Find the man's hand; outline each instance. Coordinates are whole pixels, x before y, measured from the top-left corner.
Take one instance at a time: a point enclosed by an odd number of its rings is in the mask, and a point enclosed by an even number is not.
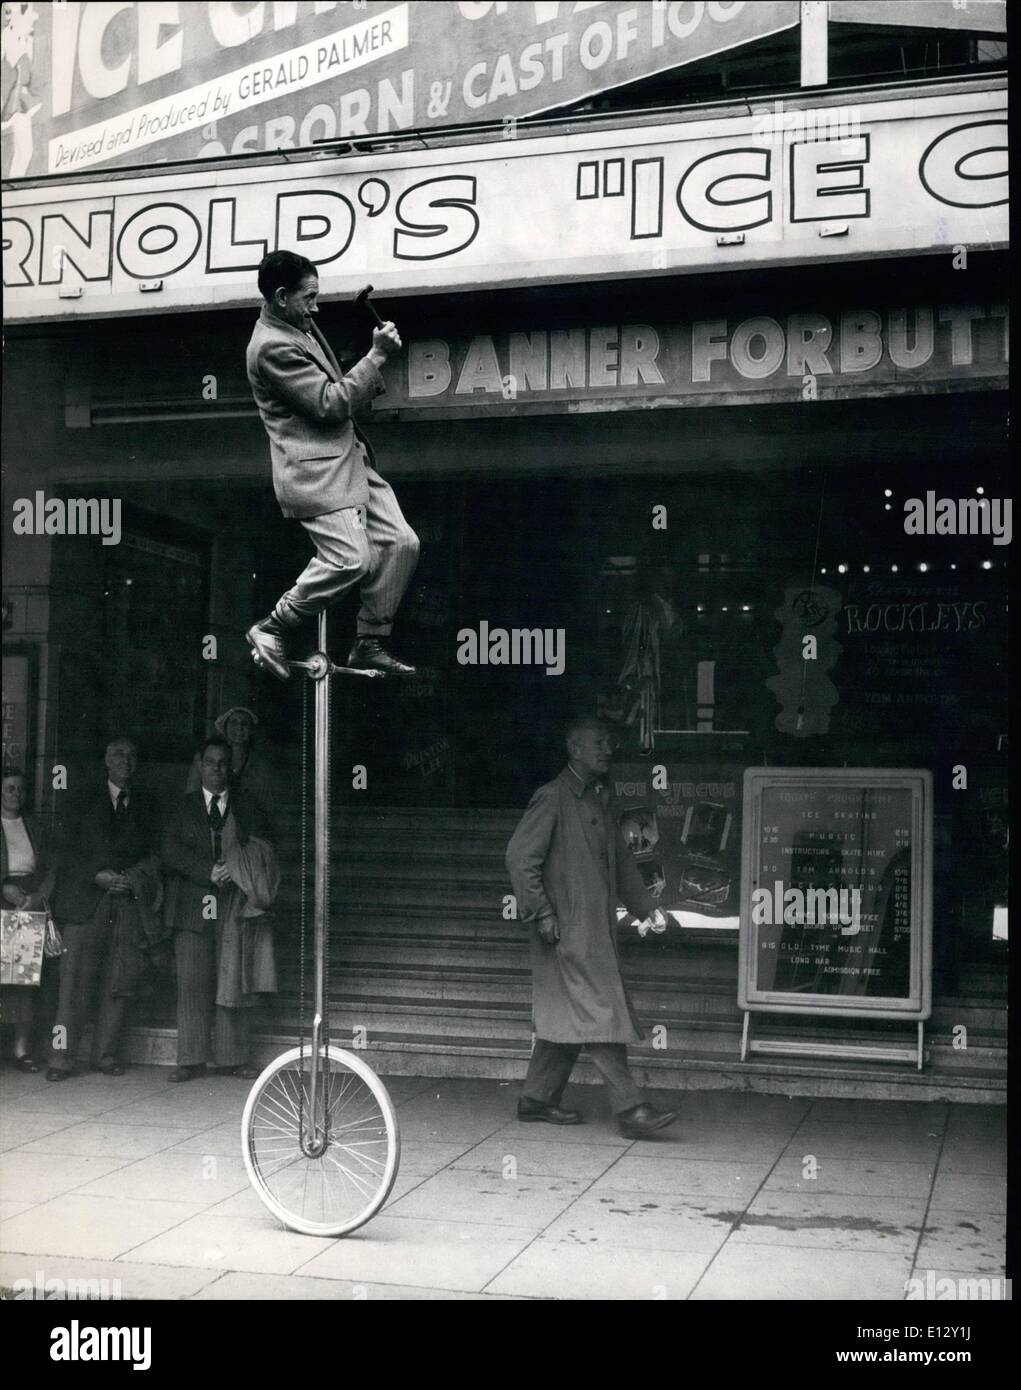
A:
[[[27,910],[28,896],[20,886],[12,883],[4,883],[2,891],[3,900],[15,908],[22,908]]]
[[[95,875],[95,884],[105,891],[123,892],[127,890],[128,885],[125,876],[113,870],[103,870]]]
[[[555,916],[547,916],[536,921],[536,929],[540,939],[547,945],[553,945],[559,942],[560,934],[557,920]]]
[[[651,931],[655,934],[663,934],[667,927],[667,919],[662,910],[657,908],[651,915],[636,924],[639,936],[643,938]]]
[[[218,886],[222,886],[232,881],[229,870],[223,861],[219,861],[213,865],[211,873],[211,881]]]
[[[389,357],[401,350],[402,346],[402,341],[396,328],[392,321],[387,321],[380,327],[373,328],[373,345],[368,355],[378,368],[382,367]]]

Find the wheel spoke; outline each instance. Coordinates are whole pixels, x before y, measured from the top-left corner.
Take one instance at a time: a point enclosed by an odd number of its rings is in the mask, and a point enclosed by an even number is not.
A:
[[[314,1234],[342,1234],[359,1226],[379,1209],[388,1194],[396,1174],[397,1138],[384,1088],[377,1078],[368,1079],[344,1060],[345,1054],[333,1049],[322,1059],[315,1115],[310,1107],[311,1056],[294,1054],[279,1059],[278,1069],[269,1075],[246,1109],[245,1154],[255,1189],[276,1215],[295,1228]],[[321,1153],[313,1157],[304,1152],[301,1141],[325,1130],[327,1142]]]

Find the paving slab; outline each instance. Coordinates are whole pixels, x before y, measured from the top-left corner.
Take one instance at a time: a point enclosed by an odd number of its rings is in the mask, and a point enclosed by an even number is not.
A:
[[[701,1252],[584,1245],[569,1242],[536,1242],[521,1254],[486,1286],[486,1292],[514,1294],[547,1299],[589,1299],[613,1301],[636,1300],[675,1301],[687,1299],[712,1255]]]
[[[616,1162],[621,1150],[607,1145],[560,1144],[552,1140],[527,1138],[498,1140],[490,1138],[464,1152],[452,1164],[454,1169],[479,1171],[499,1176],[514,1170],[519,1176],[564,1177],[578,1180],[593,1179],[605,1172]]]
[[[1006,1188],[1002,1177],[994,1174],[949,1172],[941,1170],[937,1175],[932,1194],[931,1204],[934,1211],[941,1209],[964,1210],[981,1213],[1006,1214]]]
[[[969,1135],[984,1137],[990,1134],[1007,1135],[1007,1106],[985,1106],[953,1105],[949,1108],[948,1131],[950,1136],[962,1137]]]
[[[3,1250],[22,1253],[39,1253],[83,1258],[112,1259],[127,1252],[157,1234],[170,1229],[191,1217],[199,1209],[195,1203],[103,1197],[69,1193],[20,1213],[4,1224],[2,1238]]]
[[[810,1118],[814,1121],[831,1121],[880,1125],[903,1125],[918,1121],[934,1129],[945,1130],[950,1106],[944,1102],[929,1102],[889,1101],[824,1098],[811,1101]]]
[[[406,1140],[402,1134],[400,1165],[400,1174],[411,1173],[432,1174],[453,1163],[460,1158],[472,1152],[474,1147],[469,1141],[445,1142],[412,1138]]]
[[[784,1127],[792,1131],[802,1122],[814,1103],[808,1098],[767,1095],[748,1092],[701,1091],[693,1091],[662,1093],[662,1107],[679,1110],[681,1127],[702,1123],[721,1123],[733,1127],[753,1126]]]
[[[634,1142],[621,1136],[611,1118],[593,1120],[579,1125],[555,1125],[531,1122],[523,1122],[511,1117],[506,1124],[496,1129],[489,1137],[495,1142],[536,1141],[570,1145],[576,1144],[605,1146],[621,1151],[629,1149]]]
[[[741,1210],[750,1202],[770,1171],[772,1163],[768,1160],[756,1163],[733,1160],[690,1160],[635,1157],[629,1154],[622,1157],[612,1170],[594,1183],[592,1191],[626,1190],[638,1193],[655,1193],[698,1196],[716,1199],[727,1209]]]
[[[935,1164],[873,1161],[869,1159],[825,1158],[805,1151],[786,1153],[765,1183],[766,1190],[827,1191],[858,1195],[922,1197],[928,1195],[935,1175]],[[805,1160],[814,1158],[814,1163],[810,1170],[815,1176],[806,1176]]]
[[[554,1242],[565,1245],[686,1251],[712,1254],[724,1243],[742,1214],[741,1207],[729,1211],[723,1202],[704,1197],[615,1190],[601,1187],[584,1194],[564,1213],[547,1227],[540,1238],[541,1243]]]
[[[821,1258],[820,1250],[791,1246],[744,1244],[727,1241],[691,1295],[693,1301],[718,1300],[794,1300],[798,1301],[843,1300],[858,1302],[903,1299],[912,1264],[911,1255],[835,1249],[829,1258]]]
[[[447,1169],[427,1180],[389,1208],[390,1215],[497,1226],[507,1225],[540,1230],[567,1208],[586,1188],[587,1182],[558,1177],[529,1177],[505,1178],[498,1175],[467,1170]]]
[[[132,1257],[142,1263],[190,1266],[221,1271],[233,1270],[266,1273],[292,1273],[313,1255],[335,1243],[331,1238],[307,1236],[285,1228],[264,1208],[261,1216],[212,1216],[206,1212],[193,1216],[163,1234],[137,1246]]]
[[[760,1193],[742,1216],[730,1239],[732,1243],[789,1246],[835,1251],[853,1250],[888,1251],[911,1256],[916,1250],[926,1209],[925,1199],[866,1197],[835,1193],[771,1191]]]
[[[236,1122],[239,1128],[246,1095],[211,1090],[199,1091],[196,1082],[166,1087],[168,1094],[150,1092],[107,1112],[103,1117],[111,1124],[138,1124],[188,1128],[195,1132],[229,1122]]]
[[[87,1114],[75,1112],[61,1113],[32,1111],[17,1107],[5,1105],[0,1110],[0,1153],[20,1147],[38,1138],[70,1128],[90,1118]]]
[[[242,1159],[215,1155],[183,1154],[173,1151],[156,1154],[119,1168],[116,1172],[99,1178],[80,1189],[87,1195],[145,1198],[157,1195],[167,1201],[185,1201],[211,1205],[247,1186],[249,1181]]]
[[[138,1159],[178,1145],[186,1131],[179,1128],[113,1125],[101,1119],[84,1121],[33,1140],[23,1145],[19,1151],[23,1153],[46,1154],[95,1155],[127,1159]],[[237,1145],[235,1134],[235,1153]]]
[[[799,1128],[791,1143],[791,1148],[797,1148],[803,1154],[814,1154],[820,1157],[838,1157],[855,1160],[863,1158],[886,1162],[922,1163],[933,1166],[940,1155],[943,1138],[942,1131],[927,1130],[924,1125],[917,1127],[890,1125],[886,1126],[839,1122],[822,1122],[809,1120]]]
[[[794,1127],[763,1127],[752,1125],[731,1126],[717,1119],[704,1123],[679,1123],[646,1140],[635,1141],[629,1151],[635,1157],[752,1161],[762,1161],[768,1154],[778,1158],[791,1141],[796,1131]]]
[[[62,1117],[72,1113],[93,1117],[118,1108],[130,1100],[145,1094],[144,1088],[119,1092],[95,1085],[91,1076],[74,1077],[61,1083],[48,1083],[44,1081],[32,1089],[19,1092],[15,1098],[16,1109]]]
[[[1006,1232],[1004,1216],[990,1213],[941,1208],[930,1209],[916,1259],[916,1272],[938,1266],[954,1269],[1004,1272]]]
[[[270,1275],[230,1272],[219,1276],[205,1285],[193,1296],[196,1301],[301,1301],[335,1300],[360,1302],[383,1301],[512,1301],[509,1296],[458,1292],[444,1289],[333,1279],[321,1279],[299,1275]]]
[[[195,1132],[191,1131],[177,1130],[181,1136],[173,1148],[175,1154],[194,1154],[236,1157],[241,1154],[241,1127],[239,1119],[203,1128]]]
[[[1005,1136],[991,1135],[983,1138],[972,1136],[960,1138],[952,1136],[945,1140],[940,1154],[939,1175],[950,1172],[961,1173],[990,1174],[998,1177],[1002,1183],[1006,1179],[1007,1161],[1007,1141]]]
[[[9,1150],[0,1157],[0,1191],[7,1200],[37,1203],[46,1201],[62,1193],[78,1188],[121,1168],[124,1160],[120,1158],[95,1155],[44,1154],[34,1153],[21,1148]]]
[[[353,1235],[335,1242],[300,1268],[303,1275],[360,1282],[378,1282],[479,1293],[535,1238],[535,1231],[508,1226],[422,1220],[384,1214]],[[494,1292],[514,1292],[510,1289],[486,1290]]]

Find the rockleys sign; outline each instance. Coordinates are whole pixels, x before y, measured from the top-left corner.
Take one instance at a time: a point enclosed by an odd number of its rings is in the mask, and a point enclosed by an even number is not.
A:
[[[3,276],[8,319],[159,310],[252,302],[255,268],[268,250],[283,246],[303,252],[319,265],[323,293],[347,292],[364,277],[388,294],[728,268],[758,264],[895,255],[1007,244],[1006,94],[995,86],[965,93],[863,102],[858,131],[851,139],[774,141],[756,135],[756,117],[745,113],[623,131],[618,129],[310,162],[286,170],[268,163],[242,172],[211,170],[13,190],[4,201]]]

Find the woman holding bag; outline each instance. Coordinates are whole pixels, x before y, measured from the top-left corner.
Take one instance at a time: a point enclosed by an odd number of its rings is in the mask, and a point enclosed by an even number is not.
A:
[[[25,798],[25,778],[21,768],[4,767],[0,784],[0,824],[2,831],[0,875],[4,908],[31,911],[46,910],[54,882],[54,871],[48,835],[37,817],[23,814]],[[3,1017],[14,1025],[14,1064],[21,1071],[35,1073],[41,1070],[30,1054],[36,989],[19,985],[2,987]]]

